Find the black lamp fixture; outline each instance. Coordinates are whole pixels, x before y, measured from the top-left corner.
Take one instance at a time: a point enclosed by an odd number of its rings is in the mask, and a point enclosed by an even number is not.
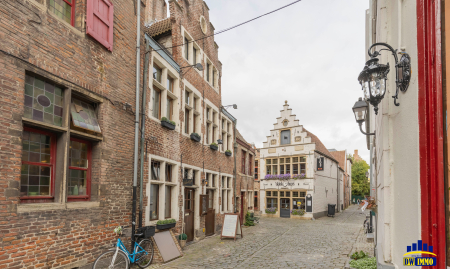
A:
[[[191,67],[193,67],[199,70],[199,71],[203,71],[203,66],[199,63],[196,64],[182,67],[179,68],[181,69]]]
[[[396,93],[393,97],[395,106],[400,106],[397,102],[399,89],[403,92],[407,91],[410,82],[411,74],[410,56],[404,52],[399,53],[402,55],[399,62],[397,54],[397,50],[395,50],[389,45],[385,43],[375,43],[369,47],[368,54],[371,58],[371,59],[367,61],[363,70],[358,76],[358,80],[361,84],[364,95],[364,99],[374,106],[375,115],[378,111],[378,105],[384,97],[386,90],[386,85],[387,75],[390,70],[389,62],[387,65],[379,63],[379,59],[375,57],[380,56],[380,51],[385,50],[391,51],[395,59],[396,77]],[[381,49],[372,53],[371,49],[377,46],[383,46],[387,48]]]
[[[229,107],[233,107],[233,109],[237,109],[237,105],[235,104],[231,105],[224,106],[220,107],[225,109]]]
[[[355,104],[352,109],[355,116],[356,122],[359,124],[360,130],[363,134],[368,135],[373,135],[376,133],[365,133],[362,129],[362,123],[365,122],[368,110],[368,105],[366,101],[365,101],[360,97],[358,101]]]

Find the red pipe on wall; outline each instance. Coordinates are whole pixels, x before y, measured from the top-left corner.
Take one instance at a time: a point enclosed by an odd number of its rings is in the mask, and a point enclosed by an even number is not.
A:
[[[441,45],[441,11],[440,0],[417,0],[417,34],[418,56],[418,81],[419,85],[418,100],[420,168],[422,241],[435,248],[433,252],[437,255],[437,264],[436,269],[446,269],[446,256],[445,219],[444,179],[443,121],[442,76]]]

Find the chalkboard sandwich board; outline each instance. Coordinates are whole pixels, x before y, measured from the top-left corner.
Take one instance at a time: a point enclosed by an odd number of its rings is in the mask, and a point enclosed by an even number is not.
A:
[[[240,218],[239,214],[227,213],[224,216],[222,227],[221,235],[221,239],[224,238],[234,238],[235,241],[239,231],[238,229],[240,229],[240,235],[242,239],[243,237],[242,228],[240,224]]]

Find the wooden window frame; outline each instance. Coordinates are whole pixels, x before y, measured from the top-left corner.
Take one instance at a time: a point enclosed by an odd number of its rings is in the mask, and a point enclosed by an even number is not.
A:
[[[206,70],[207,74],[207,81],[210,82],[210,65],[211,67],[210,63],[207,62],[207,66]]]
[[[248,169],[248,173],[246,174],[251,175],[252,171],[253,171],[252,166],[253,159],[251,154],[249,152],[248,161],[249,166]]]
[[[51,141],[50,144],[51,147],[50,152],[50,163],[48,164],[41,163],[39,162],[21,161],[21,164],[26,164],[30,165],[43,166],[50,167],[50,174],[51,172],[50,179],[50,196],[21,196],[19,191],[19,196],[22,203],[35,203],[50,202],[54,202],[55,194],[55,183],[56,177],[55,179],[56,161],[56,148],[57,144],[56,139],[56,134],[51,132],[32,128],[23,126],[24,131],[37,133],[46,135],[50,136]]]
[[[163,70],[158,64],[154,63],[153,64],[153,69],[156,69],[157,72],[153,72],[153,79],[154,79],[160,83],[162,83],[162,70]],[[158,76],[156,75],[156,78],[154,74],[158,74],[158,70],[159,72],[159,79],[158,81]]]
[[[246,155],[245,157],[246,153],[246,151],[242,150],[241,151],[242,156],[241,159],[241,172],[242,174],[246,174],[245,171],[246,157],[245,159]]]
[[[64,0],[62,1],[66,3],[71,7],[71,19],[70,17],[71,21],[71,26],[74,26],[75,18],[75,0],[71,0],[74,2],[72,3],[68,2],[70,1]],[[56,15],[53,11],[52,13]],[[64,18],[63,20],[65,21]]]
[[[169,163],[166,163],[165,166],[165,182],[172,182],[173,172],[173,164]]]
[[[73,195],[67,196],[67,200],[68,202],[77,201],[90,201],[91,195],[91,178],[92,156],[92,146],[90,141],[80,139],[71,137],[69,141],[74,141],[86,144],[87,146],[87,155],[88,167],[87,169],[78,167],[74,167],[70,166],[70,162],[68,166],[69,172],[69,174],[71,169],[74,170],[79,170],[86,171],[87,175],[86,176],[86,195]],[[69,180],[69,179],[68,175],[67,178],[67,184]]]
[[[171,97],[167,96],[166,105],[166,117],[170,120],[172,120],[173,116],[173,101],[174,101]]]
[[[160,185],[158,184],[151,184],[150,187],[150,192],[151,194],[152,185],[157,186],[158,186],[158,191],[155,193],[157,194],[156,197],[155,202],[156,200],[156,206],[155,204],[156,212],[156,218],[152,218],[152,216],[151,212],[150,213],[150,221],[157,220],[159,219],[159,200],[160,196],[159,198]],[[150,211],[151,211],[151,200],[150,201]]]
[[[185,125],[184,132],[187,134],[191,134],[189,133],[190,129],[189,127],[190,123],[190,110],[187,108],[185,108]]]
[[[169,219],[171,218],[172,210],[172,203],[171,205],[172,199],[172,186],[168,185],[164,185],[165,197],[165,202],[164,200],[165,207],[164,209],[165,219]],[[167,188],[169,188],[169,197],[170,195],[169,201],[169,205],[167,205]],[[166,213],[167,208],[169,208],[168,216],[166,215],[167,211]]]
[[[184,39],[185,43],[184,44],[185,50],[185,54],[184,56],[187,61],[189,61],[189,41],[185,35]]]
[[[174,82],[175,80],[171,77],[168,75],[167,76],[167,89],[171,92],[173,93],[174,91]]]
[[[154,181],[159,181],[157,182],[161,181],[161,161],[155,160],[151,160],[150,167],[150,179]],[[160,178],[156,179],[153,179],[153,163],[158,163],[159,169],[159,173],[158,177]]]
[[[158,107],[156,108],[158,111],[158,117],[155,117],[154,114],[155,113],[154,110],[152,112],[152,116],[160,120],[162,118],[161,113],[161,109],[162,103],[161,105],[162,97],[162,91],[158,88],[154,86],[153,87],[153,94],[155,94],[155,92],[158,92]],[[152,108],[153,109],[154,109],[155,96],[151,96],[153,97],[152,103],[153,101]]]

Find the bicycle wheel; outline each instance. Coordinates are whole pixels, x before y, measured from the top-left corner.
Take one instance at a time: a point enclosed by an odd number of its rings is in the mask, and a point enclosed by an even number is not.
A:
[[[148,239],[144,239],[139,242],[139,246],[147,252],[147,254],[144,253],[138,256],[136,263],[140,268],[144,268],[148,267],[151,263],[153,259],[154,251],[152,240]],[[137,251],[139,251],[141,250],[139,247]]]
[[[114,255],[116,251],[115,250],[111,250],[102,254],[98,257],[94,263],[93,268],[94,269],[109,269],[113,268],[122,269],[128,269],[128,260],[126,256],[123,252],[119,251],[118,252],[116,257],[114,261],[113,260]]]

